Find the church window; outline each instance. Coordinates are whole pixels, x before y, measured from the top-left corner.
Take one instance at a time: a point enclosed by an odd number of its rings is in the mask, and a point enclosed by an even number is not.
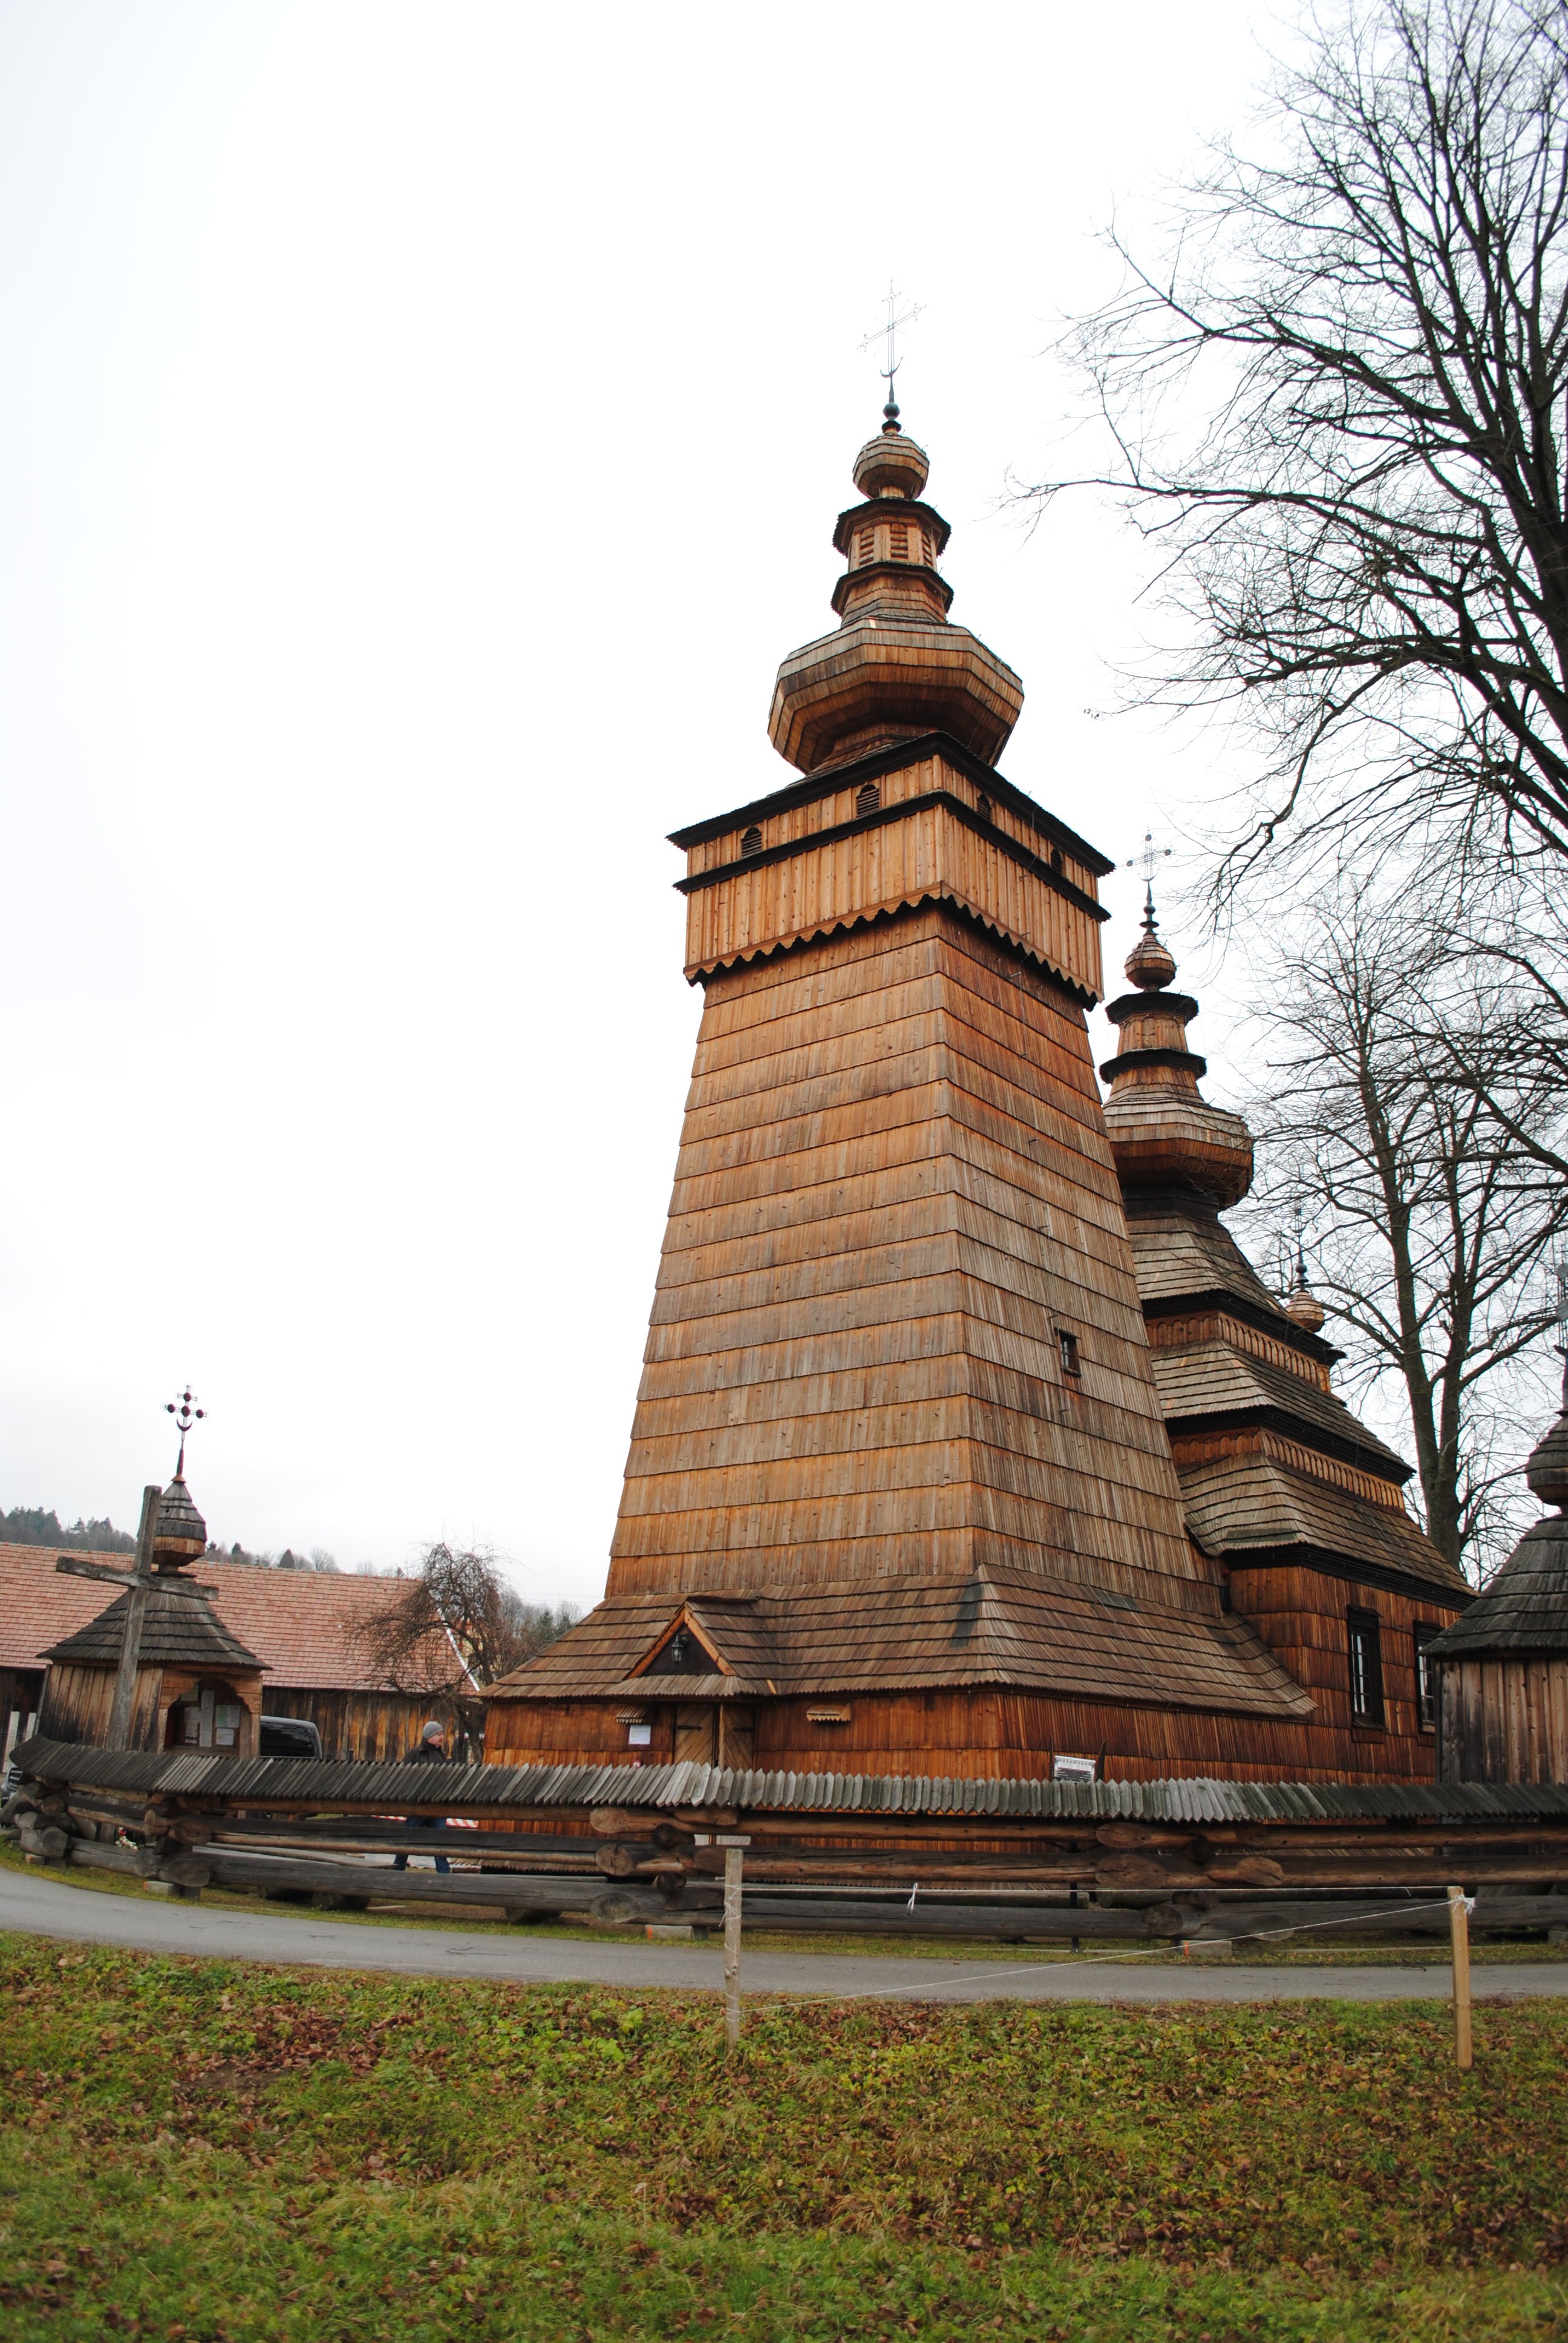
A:
[[[756,855],[762,850],[763,842],[762,832],[759,825],[753,824],[745,829],[740,840],[740,851],[743,856]]]
[[[990,799],[982,793],[978,799],[978,810],[981,820],[989,823],[992,818],[992,806]]]
[[[1070,1332],[1059,1330],[1058,1337],[1063,1374],[1076,1380],[1081,1375],[1078,1337]]]
[[[1352,1721],[1361,1725],[1381,1726],[1385,1722],[1379,1619],[1375,1613],[1350,1607],[1347,1612],[1348,1660]]]
[[[1059,874],[1062,872],[1064,866],[1064,860],[1061,850],[1057,846],[1053,846],[1050,850],[1050,866],[1052,871]]]
[[[860,787],[856,799],[856,814],[858,818],[862,818],[879,809],[880,803],[879,789],[877,783],[869,780]]]
[[[1413,1633],[1417,1723],[1421,1730],[1434,1731],[1436,1725],[1436,1686],[1435,1673],[1427,1655],[1427,1646],[1442,1630],[1433,1623],[1422,1622],[1414,1624]]]

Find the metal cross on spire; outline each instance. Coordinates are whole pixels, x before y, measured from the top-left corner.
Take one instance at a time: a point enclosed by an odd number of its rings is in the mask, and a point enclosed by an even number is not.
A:
[[[924,305],[912,304],[901,310],[898,307],[901,297],[890,278],[884,323],[863,338],[860,348],[868,352],[879,339],[884,341],[887,364],[879,369],[888,386],[887,404],[884,408],[884,420],[890,424],[897,424],[900,412],[895,395],[894,378],[901,362],[897,357],[896,337],[899,329],[914,322],[921,313]]]
[[[186,1439],[195,1422],[205,1419],[206,1410],[195,1403],[195,1396],[188,1384],[176,1401],[166,1403],[166,1412],[175,1418],[180,1433],[179,1452],[176,1475],[176,1479],[183,1479]]]
[[[1151,831],[1145,831],[1143,848],[1139,854],[1127,860],[1125,868],[1141,868],[1145,881],[1146,895],[1144,925],[1151,932],[1155,924],[1152,891],[1152,879],[1161,859],[1171,859],[1172,849],[1158,849],[1154,844]]]

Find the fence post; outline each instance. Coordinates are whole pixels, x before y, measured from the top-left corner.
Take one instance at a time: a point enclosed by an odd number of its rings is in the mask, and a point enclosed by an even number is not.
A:
[[[1447,1889],[1451,1930],[1452,1998],[1457,2066],[1461,2072],[1469,2072],[1473,2065],[1467,1902],[1462,1886],[1450,1884]]]
[[[741,1934],[744,1843],[719,1841],[725,1847],[724,1888],[724,1976],[726,2037],[727,2052],[735,2051],[739,2042],[741,2016],[739,1970]]]

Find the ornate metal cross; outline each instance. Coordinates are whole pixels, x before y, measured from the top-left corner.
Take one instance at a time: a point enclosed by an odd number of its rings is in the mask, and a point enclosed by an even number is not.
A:
[[[1152,924],[1153,917],[1152,880],[1160,860],[1171,858],[1172,851],[1170,848],[1159,849],[1154,845],[1152,832],[1145,832],[1143,847],[1139,854],[1127,860],[1125,868],[1141,868],[1145,881],[1146,895],[1145,912],[1146,924]]]
[[[206,1409],[195,1403],[195,1396],[188,1384],[176,1401],[166,1403],[166,1412],[175,1418],[181,1436],[176,1478],[183,1478],[186,1439],[194,1423],[205,1419]]]
[[[911,305],[900,311],[898,305],[901,297],[890,278],[886,305],[886,321],[864,337],[860,346],[861,351],[869,351],[879,339],[885,342],[886,365],[879,370],[889,386],[884,416],[889,422],[896,420],[900,412],[895,397],[894,378],[901,362],[896,355],[896,334],[900,327],[913,323],[922,312],[923,305]]]

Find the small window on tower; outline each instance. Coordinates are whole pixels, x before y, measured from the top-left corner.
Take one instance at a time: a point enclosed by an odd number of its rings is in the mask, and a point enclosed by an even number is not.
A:
[[[909,559],[909,525],[901,522],[890,524],[890,544],[892,559],[903,561]]]
[[[869,781],[861,786],[856,797],[856,817],[864,817],[879,809],[880,803],[879,787],[875,783]]]
[[[1078,1337],[1070,1332],[1059,1331],[1058,1338],[1063,1374],[1078,1381],[1081,1373]]]
[[[1382,1726],[1384,1711],[1379,1619],[1375,1613],[1352,1608],[1346,1610],[1350,1688],[1352,1722],[1362,1725]]]
[[[858,566],[863,566],[873,561],[875,555],[875,528],[866,528],[859,532],[859,542]]]
[[[1436,1726],[1436,1683],[1435,1673],[1427,1656],[1427,1646],[1442,1630],[1436,1624],[1422,1622],[1415,1624],[1413,1630],[1417,1724],[1422,1731],[1434,1731]]]
[[[761,829],[754,823],[745,830],[740,840],[740,851],[743,856],[756,855],[762,850],[763,841]]]
[[[922,530],[920,534],[921,558],[924,565],[935,568],[936,556],[934,543],[930,536]]]
[[[978,797],[978,809],[980,820],[989,823],[992,817],[992,803],[988,796],[982,794]]]
[[[1064,858],[1060,847],[1052,846],[1050,856],[1050,866],[1052,871],[1059,874],[1062,872],[1064,866]]]

